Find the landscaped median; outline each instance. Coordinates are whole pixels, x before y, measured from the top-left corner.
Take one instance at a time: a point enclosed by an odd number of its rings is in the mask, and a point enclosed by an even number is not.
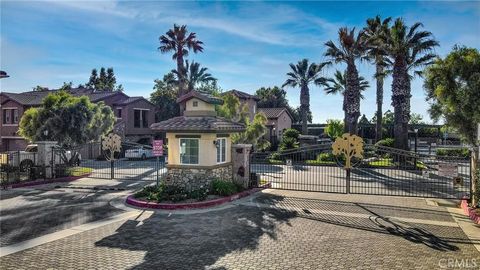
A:
[[[176,210],[180,210],[204,208],[216,206],[245,197],[269,187],[270,183],[257,188],[244,189],[239,186],[229,182],[218,180],[214,180],[209,188],[204,188],[188,192],[178,187],[167,186],[161,185],[157,187],[155,186],[149,186],[134,194],[127,197],[126,203],[137,207],[155,209]]]

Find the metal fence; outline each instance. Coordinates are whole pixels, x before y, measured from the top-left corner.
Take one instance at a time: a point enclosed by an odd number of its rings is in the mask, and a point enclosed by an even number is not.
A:
[[[372,145],[365,145],[364,150],[364,158],[353,160],[353,167],[348,174],[343,167],[344,161],[332,154],[331,145],[315,145],[282,152],[254,152],[251,157],[250,168],[252,175],[252,180],[258,184],[270,183],[271,188],[308,191],[402,196],[446,198],[469,198],[471,193],[470,172],[469,158],[451,157],[442,157],[431,155],[423,155],[391,148]]]
[[[0,181],[2,186],[6,186],[14,183],[18,183],[23,181],[27,181],[35,179],[43,178],[45,174],[45,168],[41,167],[35,165],[37,160],[37,153],[32,153],[20,151],[14,151],[10,152],[0,153]]]
[[[72,150],[58,149],[54,151],[53,162],[55,164],[53,174],[57,177],[68,175],[84,176],[89,178],[110,179],[119,179],[142,180],[153,181],[160,177],[166,172],[165,165],[165,161],[163,157],[157,158],[153,157],[149,154],[142,154],[132,157],[126,157],[126,151],[130,149],[147,149],[148,146],[132,143],[122,143],[122,147],[120,152],[115,154],[115,160],[107,160],[101,148],[101,143],[95,142],[84,145],[77,149]],[[69,161],[65,157],[64,151],[74,151],[79,153],[79,162]]]

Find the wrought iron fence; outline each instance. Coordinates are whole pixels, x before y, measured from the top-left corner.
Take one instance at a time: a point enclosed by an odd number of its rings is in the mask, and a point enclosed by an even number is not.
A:
[[[469,158],[460,157],[441,157],[433,155],[424,155],[382,146],[368,145],[364,146],[364,158],[352,160],[353,168],[349,171],[343,168],[344,160],[332,154],[331,145],[315,145],[286,151],[274,152],[256,152],[252,153],[250,164],[251,178],[255,185],[270,183],[272,188],[311,191],[383,195],[446,198],[457,198],[470,197],[471,191]]]
[[[36,179],[43,178],[45,172],[45,168],[37,165],[37,154],[28,152],[20,151],[10,152],[0,153],[0,180],[2,186],[7,186],[14,183]]]

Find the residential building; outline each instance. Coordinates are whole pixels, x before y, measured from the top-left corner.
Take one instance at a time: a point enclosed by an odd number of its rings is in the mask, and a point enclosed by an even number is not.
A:
[[[91,89],[79,88],[75,88],[67,91],[74,96],[86,96],[94,103],[102,101],[107,105],[111,107],[115,115],[116,119],[114,127],[115,132],[122,136],[126,141],[146,143],[149,143],[153,134],[150,125],[154,123],[155,107],[152,103],[142,97],[130,97],[124,93],[119,91],[95,91]],[[18,125],[23,114],[28,108],[40,106],[42,101],[48,94],[56,92],[60,90],[47,90],[43,91],[34,91],[19,93],[10,93],[4,92],[0,93],[0,151],[14,151],[24,149],[27,144],[25,140],[18,135]]]
[[[255,113],[256,115],[257,109],[257,102],[259,98],[255,96],[238,90],[233,89],[223,93],[223,95],[229,94],[233,94],[235,96],[239,99],[241,104],[247,104],[249,110],[249,114],[250,120],[253,120]]]
[[[258,108],[258,112],[263,112],[266,116],[268,120],[267,123],[267,132],[264,137],[269,140],[273,145],[280,141],[284,131],[292,127],[293,117],[286,108]]]

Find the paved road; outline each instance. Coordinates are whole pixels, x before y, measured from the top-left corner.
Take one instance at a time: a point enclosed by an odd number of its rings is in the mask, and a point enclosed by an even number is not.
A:
[[[6,246],[83,224],[104,219],[124,212],[110,205],[111,200],[125,197],[127,193],[140,188],[152,182],[140,181],[130,181],[95,179],[85,178],[67,183],[58,183],[40,186],[32,188],[1,190],[0,195],[1,200],[0,209],[0,246]]]
[[[116,222],[0,258],[1,269],[238,269],[439,269],[450,260],[462,260],[470,263],[480,257],[479,253],[443,207],[427,206],[424,199],[313,193],[294,193],[283,191],[275,191],[240,201],[228,207],[214,211],[184,214],[157,212],[143,212],[139,217]]]
[[[429,174],[423,175],[418,171],[383,168],[356,168],[352,169],[350,185],[352,193],[365,194],[393,195],[400,196],[434,197],[455,198],[461,198],[469,193],[468,167],[459,166],[459,175],[463,176],[465,180],[465,185],[461,187],[455,187],[451,179],[439,177],[437,171],[430,171]],[[337,166],[319,166],[297,165],[290,166],[284,165],[260,164],[251,164],[251,171],[259,174],[260,178],[272,183],[273,188],[312,191],[342,193],[346,193],[346,173],[344,169]]]

